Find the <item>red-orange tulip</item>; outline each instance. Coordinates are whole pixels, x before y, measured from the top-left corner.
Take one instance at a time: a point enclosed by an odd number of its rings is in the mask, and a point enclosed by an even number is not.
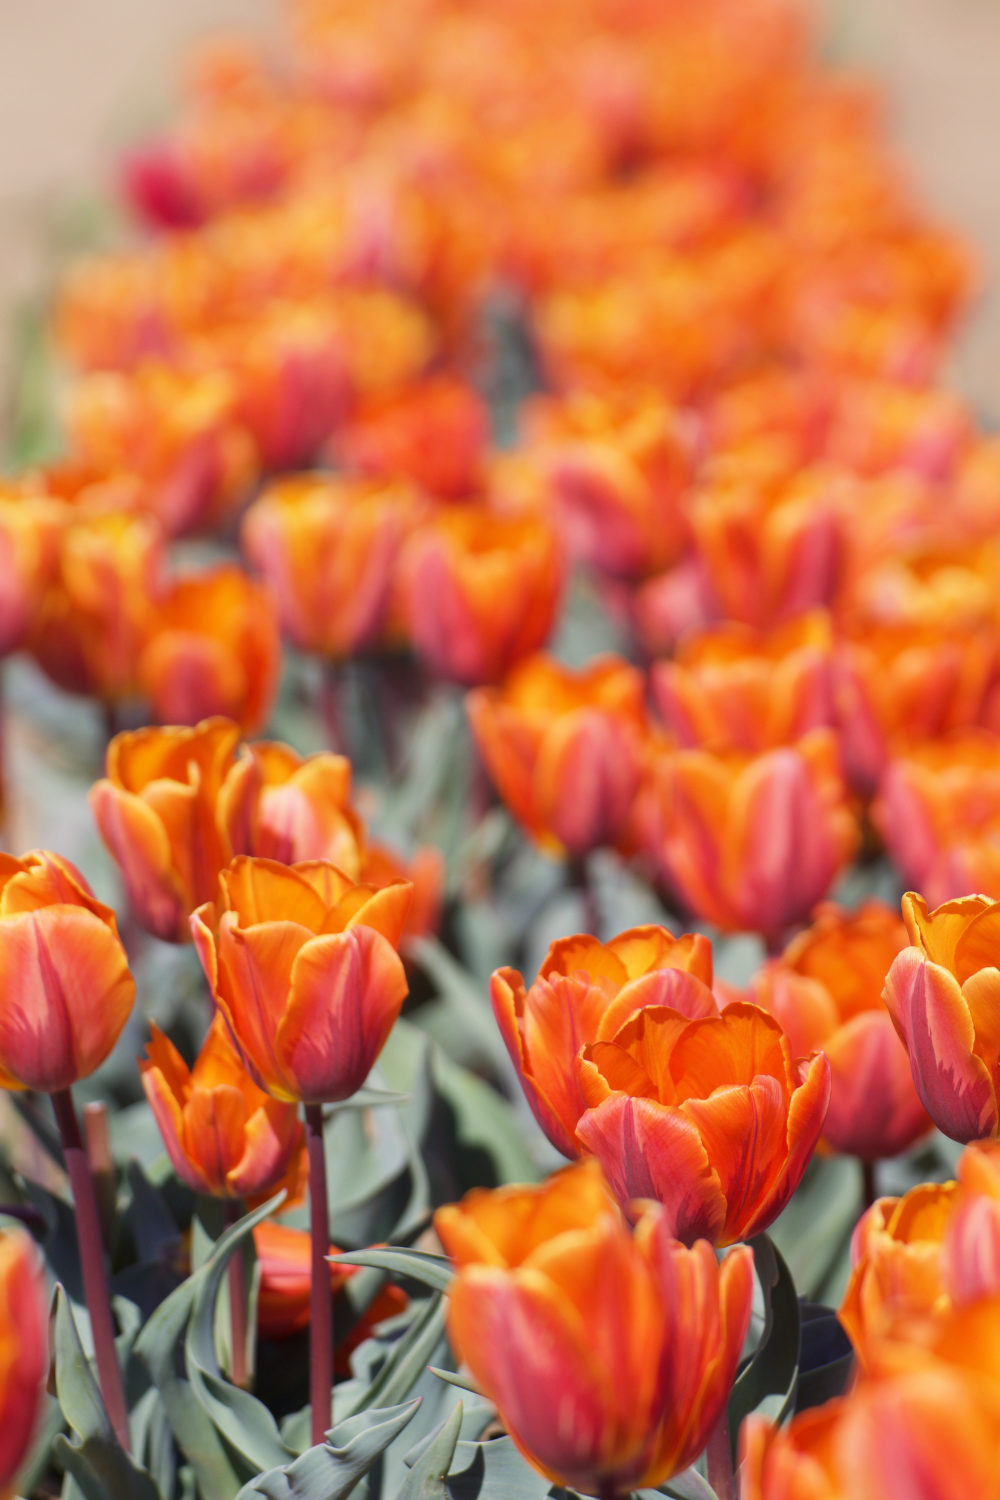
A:
[[[7,1497],[13,1494],[13,1483],[29,1452],[41,1415],[48,1372],[48,1295],[39,1257],[30,1238],[18,1229],[0,1230],[0,1495]]]
[[[776,961],[766,966],[754,980],[747,997],[776,1016],[796,1057],[822,1049],[830,1060],[832,1091],[822,1139],[832,1150],[870,1160],[897,1155],[930,1129],[931,1123],[916,1094],[906,1052],[900,1043],[881,998],[886,975],[896,955],[907,945],[906,929],[893,908],[871,900],[850,913],[830,904],[820,907],[811,926],[792,941]]]
[[[912,943],[894,961],[886,979],[884,998],[892,1020],[907,1049],[916,1090],[935,1124],[954,1140],[969,1141],[1000,1133],[1000,903],[976,895],[951,901],[930,912],[921,896],[911,893],[903,897],[903,916]]]
[[[0,658],[19,646],[35,616],[42,594],[55,568],[61,515],[59,503],[41,495],[6,493],[0,488]]]
[[[331,861],[352,878],[359,878],[364,857],[365,837],[362,821],[351,803],[351,764],[346,757],[329,753],[304,757],[280,742],[259,742],[248,745],[227,771],[218,799],[219,824],[225,829],[232,852],[273,859],[284,864],[323,859]]]
[[[217,804],[224,779],[231,766],[239,736],[239,726],[225,719],[211,719],[193,728],[144,729],[115,736],[107,749],[107,778],[98,781],[90,792],[91,805],[103,840],[122,871],[132,907],[141,923],[158,937],[175,942],[190,941],[189,916],[196,906],[215,897],[218,872],[232,855],[228,834],[218,823]]]
[[[640,751],[646,728],[642,675],[619,658],[594,659],[583,671],[574,672],[541,654],[516,666],[501,688],[480,688],[467,695],[467,709],[480,754],[499,793],[515,818],[536,841],[551,852],[580,856],[599,846],[615,843],[625,825],[640,779]]]
[[[139,676],[158,723],[190,726],[217,714],[235,720],[245,734],[258,731],[269,717],[278,681],[281,651],[276,608],[270,593],[235,565],[224,565],[176,580],[160,600],[151,639],[140,658]]]
[[[34,851],[19,859],[0,852],[0,1016],[0,1087],[58,1093],[94,1072],[111,1052],[131,1012],[136,990],[112,910],[96,899],[86,881],[69,861],[45,851]]]
[[[558,537],[552,526],[537,517],[504,518],[478,507],[444,512],[425,525],[411,541],[404,560],[410,627],[416,651],[430,672],[468,686],[498,682],[515,663],[544,646],[554,625],[562,590],[564,564]]]
[[[404,859],[383,843],[371,841],[365,851],[361,877],[364,883],[379,888],[400,880],[409,882],[412,887],[412,899],[403,930],[402,941],[404,949],[408,938],[433,936],[439,931],[446,875],[444,855],[437,847],[426,845],[418,846],[410,859]]]
[[[599,1159],[623,1207],[648,1198],[663,1204],[671,1233],[688,1244],[701,1237],[722,1245],[760,1233],[776,1218],[794,1193],[820,1136],[830,1095],[830,1067],[824,1053],[797,1062],[777,1021],[757,1006],[734,1002],[718,1015],[691,1019],[664,1005],[647,1007],[583,1048],[577,1070],[578,1087],[588,1106],[576,1125],[578,1141]]]
[[[614,1033],[622,1022],[648,1006],[664,1006],[689,1017],[715,1015],[718,1009],[711,987],[713,979],[711,946],[703,936],[692,933],[677,939],[664,927],[649,926],[628,930],[604,944],[588,934],[565,938],[552,944],[535,982],[527,989],[520,973],[508,967],[495,971],[491,981],[491,997],[496,1020],[534,1116],[553,1145],[567,1157],[581,1154],[575,1126],[587,1105],[575,1071],[581,1048]]]
[[[146,1059],[139,1060],[143,1085],[175,1172],[195,1191],[225,1198],[238,1198],[266,1194],[278,1185],[304,1147],[304,1134],[296,1105],[277,1101],[254,1084],[232,1044],[224,1019],[216,1015],[192,1071],[167,1037],[154,1026]]]
[[[401,881],[378,890],[354,883],[331,863],[315,862],[286,867],[269,860],[238,857],[219,876],[219,901],[201,906],[190,919],[194,941],[213,994],[244,1061],[258,1084],[277,1099],[315,1103],[346,1099],[361,1087],[397,1018],[409,987],[397,951],[410,900],[410,884]]]
[[[742,1247],[720,1263],[704,1241],[689,1250],[672,1240],[666,1216],[654,1209],[644,1215],[633,1234],[626,1228],[594,1163],[567,1168],[540,1187],[473,1191],[460,1204],[438,1210],[434,1227],[459,1268],[449,1291],[448,1329],[450,1341],[525,1456],[551,1480],[588,1494],[619,1495],[661,1483],[696,1459],[727,1400],[749,1320],[753,1282],[750,1252]]]
[[[407,478],[435,497],[451,501],[465,499],[480,486],[488,439],[489,413],[481,397],[470,386],[453,378],[438,376],[408,385],[354,411],[330,443],[335,459],[349,471],[384,480]]]

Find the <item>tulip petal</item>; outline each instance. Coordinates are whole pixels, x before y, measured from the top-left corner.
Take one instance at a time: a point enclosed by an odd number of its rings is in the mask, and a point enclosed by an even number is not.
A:
[[[193,1092],[184,1110],[184,1150],[190,1161],[195,1164],[209,1185],[208,1192],[224,1195],[228,1189],[228,1175],[244,1154],[244,1134],[247,1122],[247,1105],[241,1091],[229,1086],[220,1086],[210,1090],[200,1089]]]
[[[90,803],[103,841],[122,872],[131,905],[149,931],[167,941],[186,940],[189,901],[180,876],[173,868],[170,842],[163,822],[141,798],[115,788],[110,781],[101,780],[90,791]]]
[[[232,913],[225,913],[220,921],[217,942],[209,945],[217,966],[217,980],[213,986],[216,1002],[226,1019],[235,1044],[258,1084],[276,1097],[291,1100],[299,1097],[280,1063],[275,1037],[288,1003],[293,965],[301,948],[311,939],[311,933],[296,923],[287,921],[263,922],[244,931],[235,926]]]

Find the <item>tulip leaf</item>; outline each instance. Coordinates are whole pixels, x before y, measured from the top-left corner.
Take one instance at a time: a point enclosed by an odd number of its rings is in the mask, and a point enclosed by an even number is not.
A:
[[[257,1224],[267,1217],[278,1200],[272,1200],[224,1232],[202,1268],[203,1275],[196,1293],[185,1345],[186,1370],[193,1389],[223,1437],[257,1469],[267,1469],[287,1462],[293,1456],[282,1440],[275,1418],[266,1406],[249,1392],[229,1383],[218,1365],[215,1346],[216,1307],[227,1266],[233,1255],[242,1252],[243,1242]]]
[[[789,1205],[770,1231],[772,1241],[786,1259],[795,1285],[806,1296],[831,1300],[825,1286],[847,1248],[860,1209],[860,1184],[857,1164],[852,1158],[820,1157],[814,1159]]]
[[[460,1400],[451,1414],[432,1436],[414,1463],[402,1486],[397,1493],[396,1500],[449,1500],[445,1480],[454,1455],[462,1425],[463,1405]]]
[[[745,1417],[762,1407],[774,1423],[780,1423],[792,1410],[796,1396],[800,1343],[800,1313],[796,1289],[786,1263],[768,1236],[763,1233],[752,1240],[755,1268],[765,1300],[765,1322],[759,1343],[738,1374],[729,1401],[729,1429],[735,1459],[739,1430]]]
[[[544,1500],[551,1487],[551,1481],[530,1466],[507,1435],[498,1438],[475,1442],[460,1441],[456,1446],[454,1458],[455,1466],[447,1479],[447,1490],[450,1500]]]
[[[428,1371],[437,1378],[454,1387],[476,1395],[483,1395],[472,1381],[467,1377],[456,1372],[430,1366]]]
[[[844,1394],[854,1365],[854,1351],[847,1334],[831,1307],[800,1301],[801,1346],[799,1375],[795,1406],[796,1413]]]
[[[631,1500],[652,1500],[652,1497],[661,1495],[673,1500],[717,1500],[716,1492],[693,1466],[674,1476],[656,1490],[641,1490],[636,1492]]]
[[[331,1262],[377,1268],[415,1280],[436,1291],[447,1291],[454,1273],[450,1262],[444,1257],[409,1248],[392,1246],[388,1247],[375,1247],[353,1252],[346,1252],[330,1257]]]
[[[160,1500],[159,1492],[149,1473],[134,1462],[121,1446],[113,1429],[88,1360],[84,1353],[65,1291],[60,1285],[56,1290],[53,1336],[56,1393],[65,1419],[80,1441],[74,1444],[61,1432],[53,1442],[53,1457],[64,1467],[87,1500]]]
[[[403,1337],[393,1346],[384,1363],[368,1386],[361,1389],[348,1404],[347,1415],[351,1416],[378,1403],[394,1401],[407,1394],[443,1341],[444,1313],[440,1298],[436,1296],[428,1300],[416,1314]]]
[[[290,1463],[274,1468],[252,1480],[239,1491],[236,1500],[254,1500],[257,1496],[269,1500],[343,1500],[416,1414],[420,1402],[412,1401],[403,1405],[360,1412],[341,1422],[328,1434],[326,1443],[312,1448]]]

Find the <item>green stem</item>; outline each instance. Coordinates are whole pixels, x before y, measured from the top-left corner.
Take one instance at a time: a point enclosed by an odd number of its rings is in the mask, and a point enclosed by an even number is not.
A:
[[[311,1252],[310,1319],[310,1374],[311,1442],[314,1446],[323,1442],[327,1431],[332,1424],[333,1351],[332,1310],[332,1291],[328,1261],[329,1249],[328,1201],[323,1133],[323,1115],[322,1104],[304,1105],[309,1174]]]
[[[70,1089],[51,1094],[74,1204],[85,1298],[92,1329],[99,1386],[110,1421],[123,1449],[130,1452],[128,1417],[121,1374],[115,1349],[109,1285],[105,1263],[96,1192]]]

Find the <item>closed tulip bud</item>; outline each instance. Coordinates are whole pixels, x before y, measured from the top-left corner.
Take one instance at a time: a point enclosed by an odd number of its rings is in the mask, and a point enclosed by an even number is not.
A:
[[[453,1346],[528,1461],[554,1482],[590,1494],[618,1496],[657,1485],[689,1465],[702,1450],[729,1394],[750,1316],[753,1285],[751,1253],[742,1247],[720,1263],[705,1242],[688,1249],[672,1240],[666,1216],[651,1208],[632,1234],[623,1222],[594,1163],[566,1168],[540,1187],[473,1191],[460,1204],[438,1210],[434,1227],[458,1268],[449,1293],[448,1332]]]
[[[20,859],[0,853],[0,991],[5,997],[0,1010],[0,1087],[58,1093],[94,1072],[111,1052],[131,1012],[136,991],[112,910],[96,899],[86,881],[70,862],[45,851],[34,851]]]
[[[649,925],[626,931],[604,944],[587,934],[561,939],[551,946],[534,983],[527,989],[520,973],[508,967],[495,971],[491,981],[492,1005],[501,1033],[534,1116],[552,1144],[567,1157],[582,1154],[575,1127],[587,1104],[576,1073],[581,1048],[615,1033],[621,1023],[648,1006],[665,1007],[690,1018],[716,1014],[711,948],[706,938],[694,933],[676,939],[666,928]]]
[[[921,896],[909,892],[903,899],[903,916],[911,943],[894,961],[886,979],[884,999],[893,1022],[907,1050],[916,1090],[936,1126],[953,1139],[965,1142],[1000,1133],[1000,903],[977,895],[953,900],[930,911]]]
[[[215,999],[244,1062],[259,1085],[276,1098],[310,1104],[347,1099],[362,1086],[399,1013],[409,988],[397,951],[410,901],[410,884],[401,881],[379,890],[356,884],[329,862],[305,862],[288,868],[268,860],[238,857],[219,876],[219,900],[201,906],[190,919],[195,945]]]
[[[277,600],[283,633],[299,648],[339,660],[378,642],[390,604],[396,564],[413,495],[405,486],[316,474],[290,475],[269,485],[245,514],[241,543],[250,561],[270,585]]]
[[[858,831],[839,769],[836,740],[830,731],[816,730],[793,746],[781,747],[753,757],[721,756],[697,749],[665,755],[654,768],[655,785],[646,826],[653,857],[658,860],[669,884],[693,915],[728,931],[756,931],[772,943],[809,914],[848,862],[858,842]]]
[[[259,742],[248,745],[228,770],[219,793],[218,816],[233,854],[248,854],[288,864],[327,859],[353,878],[359,878],[365,854],[364,826],[351,801],[351,765],[346,757],[326,752],[304,758],[283,743]]]
[[[121,870],[133,910],[143,926],[159,938],[176,942],[190,941],[189,916],[196,906],[215,897],[218,872],[232,856],[228,834],[218,823],[217,805],[222,785],[233,761],[239,737],[238,725],[224,719],[211,719],[193,728],[147,728],[114,736],[107,751],[107,777],[97,782],[90,792],[91,805],[102,839]]]
[[[139,661],[140,678],[156,719],[162,724],[193,725],[214,715],[235,719],[245,734],[258,731],[269,717],[277,686],[281,653],[276,607],[271,594],[236,565],[223,565],[203,573],[175,580],[159,603],[154,631]]]
[[[0,1230],[0,1495],[13,1495],[13,1484],[30,1451],[42,1411],[49,1364],[48,1341],[48,1296],[40,1259],[30,1238],[19,1229]]]
[[[253,1238],[259,1276],[257,1307],[257,1325],[260,1336],[274,1340],[286,1339],[308,1327],[310,1318],[311,1249],[309,1232],[267,1220],[254,1229]],[[336,1353],[337,1373],[350,1374],[349,1355],[372,1331],[377,1324],[405,1310],[409,1299],[399,1287],[388,1285],[381,1289],[347,1337],[338,1343]],[[331,1263],[329,1267],[331,1286],[335,1294],[361,1267]],[[331,1243],[330,1256],[340,1254],[339,1248]]]
[[[230,1040],[225,1021],[217,1014],[191,1071],[168,1038],[154,1026],[146,1058],[139,1062],[143,1085],[175,1172],[195,1192],[236,1199],[268,1193],[280,1183],[304,1148],[304,1134],[296,1105],[280,1102],[255,1086]]]
[[[881,997],[886,975],[896,955],[907,945],[906,929],[893,909],[873,900],[848,913],[832,905],[821,905],[811,926],[792,941],[776,961],[766,966],[752,983],[747,997],[777,1017],[796,1057],[823,1049],[831,1065],[831,1097],[822,1139],[830,1149],[868,1161],[899,1154],[931,1128],[931,1122],[917,1097],[905,1049],[901,1046]]]
[[[467,696],[467,711],[483,761],[504,802],[525,831],[549,852],[578,857],[597,847],[615,843],[626,822],[639,782],[641,748],[646,728],[642,675],[619,658],[597,659],[581,672],[572,672],[544,655],[520,663],[500,688],[479,688]]]
[[[554,626],[563,586],[564,564],[556,531],[539,517],[504,518],[476,507],[441,513],[412,538],[404,560],[410,627],[416,651],[429,672],[467,686],[498,682],[520,660],[543,647]]]
[[[831,626],[828,615],[816,611],[767,636],[733,623],[683,641],[673,661],[656,663],[651,672],[652,697],[663,721],[683,746],[757,753],[798,740],[814,729],[834,726]]]

